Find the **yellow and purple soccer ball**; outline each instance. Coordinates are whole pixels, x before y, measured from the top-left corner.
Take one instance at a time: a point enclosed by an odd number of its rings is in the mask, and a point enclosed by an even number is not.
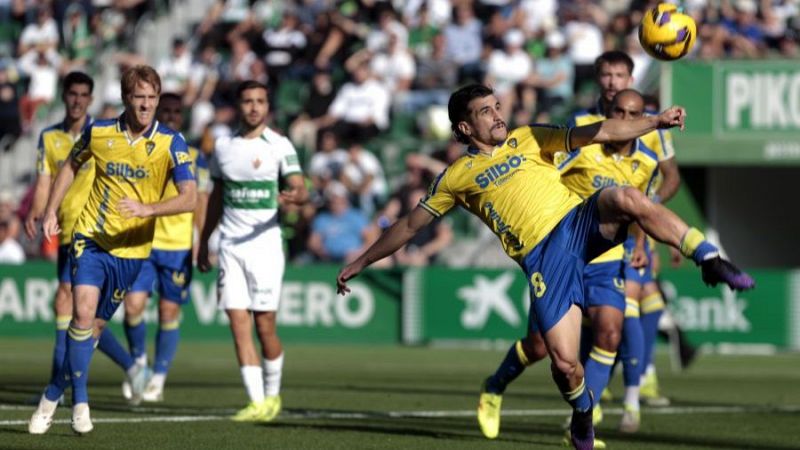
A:
[[[653,8],[646,10],[639,28],[639,40],[643,48],[648,54],[657,59],[667,61],[676,60],[686,55],[692,48],[696,40],[697,30],[696,24],[692,17],[684,13],[675,4],[663,3]]]

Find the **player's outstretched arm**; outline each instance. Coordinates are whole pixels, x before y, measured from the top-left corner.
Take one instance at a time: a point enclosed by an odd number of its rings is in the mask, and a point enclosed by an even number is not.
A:
[[[353,262],[342,268],[337,277],[337,291],[340,295],[350,291],[346,284],[348,280],[354,278],[367,266],[392,254],[409,241],[419,230],[433,221],[434,217],[429,211],[419,205],[406,216],[398,220],[381,235],[378,240]]]
[[[42,225],[44,238],[49,241],[50,237],[56,235],[61,231],[57,220],[56,213],[67,191],[74,180],[76,172],[80,166],[74,159],[69,158],[69,162],[64,164],[59,171],[53,184],[47,204],[45,208]]]
[[[573,128],[570,134],[570,148],[576,148],[595,143],[622,142],[634,139],[657,129],[677,127],[684,128],[686,113],[682,107],[674,106],[655,116],[646,116],[635,120],[609,119],[591,124]]]
[[[50,191],[52,179],[50,175],[43,174],[39,174],[36,181],[32,204],[25,221],[25,231],[28,239],[34,239],[37,233],[37,222],[41,219],[46,206]]]
[[[121,214],[126,217],[158,217],[178,214],[195,211],[197,199],[197,183],[193,180],[185,180],[177,183],[178,195],[163,201],[149,204],[143,204],[133,199],[127,198],[120,200],[118,207]]]
[[[197,261],[198,268],[202,272],[206,272],[210,270],[211,266],[208,253],[208,242],[211,235],[218,224],[222,215],[223,203],[223,194],[224,190],[223,185],[224,181],[220,179],[215,179],[213,188],[208,200],[206,215],[200,237]]]

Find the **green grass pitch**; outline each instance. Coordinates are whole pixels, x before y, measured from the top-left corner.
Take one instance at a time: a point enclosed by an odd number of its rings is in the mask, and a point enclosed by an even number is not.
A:
[[[34,408],[35,399],[46,384],[50,365],[51,341],[4,338],[0,343],[0,448],[27,449],[126,449],[229,449],[262,448],[489,449],[552,448],[561,447],[562,425],[568,410],[550,378],[547,364],[531,367],[505,394],[501,434],[494,442],[482,439],[475,417],[479,385],[502,358],[503,351],[361,346],[315,346],[287,345],[283,385],[284,412],[273,424],[234,423],[225,418],[247,403],[230,342],[182,342],[167,383],[165,402],[131,407],[122,400],[120,392],[121,371],[102,354],[95,354],[90,375],[90,394],[95,430],[87,436],[76,436],[70,431],[68,406],[59,408],[56,422],[45,436],[28,436],[26,422]],[[664,354],[659,361],[661,389],[674,400],[671,408],[644,408],[642,430],[633,436],[615,431],[621,414],[619,402],[605,405],[606,418],[597,431],[611,449],[668,448],[726,449],[730,448],[777,449],[800,448],[800,354],[783,354],[775,356],[702,356],[685,374],[671,374]],[[622,392],[619,375],[611,382],[618,399]]]

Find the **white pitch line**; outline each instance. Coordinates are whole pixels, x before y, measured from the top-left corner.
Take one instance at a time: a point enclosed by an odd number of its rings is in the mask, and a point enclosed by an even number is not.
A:
[[[310,411],[286,411],[279,417],[284,420],[301,419],[332,419],[345,420],[372,419],[384,417],[393,418],[451,418],[474,417],[476,412],[472,410],[412,411],[362,412],[358,411],[346,412]],[[717,406],[644,408],[644,412],[649,415],[725,414],[762,413],[800,413],[800,405],[781,405],[779,406]],[[92,418],[94,423],[131,423],[225,421],[230,420],[230,414],[222,415],[176,415],[140,417]],[[509,417],[563,417],[571,412],[567,409],[524,409],[522,410],[504,410],[501,415]],[[0,426],[13,426],[26,425],[28,420],[0,420]],[[31,410],[34,408],[15,405],[0,405],[0,410]],[[604,414],[621,415],[623,411],[621,408],[604,408]],[[67,419],[54,420],[54,423],[70,423]]]

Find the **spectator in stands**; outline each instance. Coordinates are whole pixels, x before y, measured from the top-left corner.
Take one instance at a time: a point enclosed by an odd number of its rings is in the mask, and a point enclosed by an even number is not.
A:
[[[226,104],[235,105],[235,89],[242,81],[255,79],[255,67],[258,58],[252,50],[249,42],[243,37],[236,35],[231,38],[231,53],[230,57],[226,63],[222,65],[220,76],[220,84],[219,88]]]
[[[757,17],[758,6],[755,0],[734,0],[732,11],[725,7],[728,3],[724,1],[722,10],[723,14],[722,27],[727,33],[726,46],[730,49],[729,53],[735,57],[757,57],[764,53],[766,46],[764,31]]]
[[[440,30],[447,25],[451,21],[453,4],[450,0],[409,0],[404,3],[402,14],[404,22],[411,27],[419,27],[421,23],[428,23],[437,30]]]
[[[214,112],[214,97],[219,80],[219,75],[221,63],[221,58],[215,47],[207,46],[202,48],[196,61],[192,64],[184,98],[184,107],[191,108],[191,122],[188,132],[190,139],[200,135],[207,124],[213,120]]]
[[[417,15],[413,17],[404,17],[404,21],[407,26],[409,31],[408,38],[409,39],[408,46],[410,52],[417,58],[422,58],[427,57],[431,54],[432,48],[431,48],[433,37],[439,33],[438,28],[432,24],[429,19],[429,14],[427,8],[422,7],[417,10]]]
[[[450,91],[457,82],[457,66],[447,55],[445,50],[445,36],[441,33],[436,33],[431,41],[432,49],[428,56],[418,58],[417,75],[414,81],[413,88],[408,94],[403,108],[406,112],[414,113],[431,105],[446,105],[449,99]]]
[[[160,61],[156,67],[162,81],[162,91],[174,93],[182,97],[186,91],[191,76],[192,64],[192,57],[185,40],[180,37],[175,37],[172,42],[171,53]]]
[[[36,21],[25,26],[20,37],[18,45],[17,54],[21,57],[30,51],[35,50],[47,53],[49,57],[53,58],[53,53],[56,53],[59,42],[59,35],[58,26],[52,15],[52,10],[49,3],[42,3],[36,10]]]
[[[509,117],[512,108],[518,100],[517,91],[518,86],[520,90],[528,89],[521,84],[528,79],[533,69],[533,62],[530,56],[523,49],[525,38],[523,32],[517,29],[507,31],[503,39],[505,49],[492,51],[489,57],[486,77],[484,84],[492,86],[497,97],[501,104],[501,117]]]
[[[379,14],[377,27],[370,30],[366,38],[366,48],[374,53],[385,52],[390,52],[390,41],[393,36],[396,40],[395,43],[400,49],[404,49],[408,48],[408,31],[404,25],[398,21],[393,10],[389,7],[384,7]]]
[[[62,73],[67,73],[78,70],[85,71],[95,55],[95,40],[89,25],[89,19],[83,7],[78,3],[71,3],[66,10],[66,19],[62,26],[62,32],[64,43],[64,54],[65,60],[61,69]]]
[[[455,8],[455,22],[447,26],[444,31],[447,55],[452,60],[459,66],[459,82],[463,83],[467,80],[483,80],[483,70],[481,66],[481,57],[483,46],[481,35],[481,22],[476,18],[470,4],[460,3]]]
[[[321,127],[333,126],[339,140],[348,145],[355,143],[361,144],[378,135],[380,131],[386,130],[389,125],[390,94],[385,87],[371,76],[369,62],[365,60],[360,60],[352,68],[352,81],[344,84],[339,90],[329,109],[328,113],[320,122]]]
[[[312,222],[312,231],[308,241],[308,248],[318,261],[333,262],[348,262],[354,260],[364,249],[364,244],[371,238],[368,218],[359,210],[350,206],[347,188],[339,183],[330,183],[325,191],[327,210],[319,213]]]
[[[377,80],[381,82],[386,90],[391,93],[391,101],[393,106],[401,105],[405,103],[416,73],[416,64],[412,55],[405,45],[400,43],[402,38],[393,32],[389,33],[386,49],[378,52],[372,56],[370,63],[371,70]]]
[[[574,65],[575,71],[575,76],[573,88],[576,93],[585,85],[593,85],[594,73],[594,61],[603,51],[603,43],[602,28],[605,23],[598,24],[599,20],[591,14],[593,10],[587,4],[581,3],[580,5],[574,4],[565,10],[565,25],[563,30],[568,43],[568,54]]]
[[[328,184],[332,181],[337,181],[341,179],[344,168],[350,158],[347,151],[339,147],[336,135],[330,130],[324,130],[320,135],[320,142],[318,151],[312,157],[309,166],[308,172],[311,178],[314,189],[319,193],[323,193]]]
[[[9,58],[0,58],[0,152],[5,152],[9,150],[21,134],[21,125],[19,107],[19,99],[17,93],[16,84],[18,80],[15,68],[12,65],[13,60]]]
[[[335,94],[329,70],[325,69],[319,69],[315,71],[310,89],[301,113],[294,121],[289,128],[289,136],[293,143],[297,146],[313,152],[317,149],[318,131],[321,122],[326,115],[329,108],[334,99]]]
[[[381,163],[375,155],[368,151],[359,143],[352,143],[348,149],[348,158],[342,170],[340,181],[346,186],[359,209],[367,216],[371,216],[386,199],[388,188]]]
[[[525,33],[528,38],[536,38],[542,36],[547,32],[555,28],[557,24],[557,18],[556,14],[559,6],[557,0],[521,0],[517,12],[516,23]]]
[[[307,65],[301,62],[307,43],[306,35],[300,30],[298,17],[293,10],[285,10],[278,28],[273,29],[269,28],[264,31],[262,35],[266,48],[265,61],[273,78],[273,87],[277,84],[286,71],[291,71],[293,77],[302,76],[311,73]]]
[[[547,34],[545,39],[546,49],[546,56],[538,61],[536,65],[535,84],[541,90],[538,99],[538,111],[536,122],[542,123],[549,122],[552,114],[566,113],[565,109],[571,101],[573,96],[574,74],[574,68],[572,62],[565,52],[567,42],[563,34],[558,31],[552,31]]]
[[[22,117],[22,125],[23,131],[29,131],[32,126],[32,122],[39,107],[53,101],[56,96],[58,85],[59,69],[61,61],[60,56],[55,51],[49,51],[47,45],[41,44],[42,46],[28,52],[19,59],[20,72],[29,78],[28,91],[19,104]]]
[[[23,264],[25,261],[25,253],[22,246],[16,239],[12,237],[10,232],[11,222],[8,217],[0,217],[0,264]]]

